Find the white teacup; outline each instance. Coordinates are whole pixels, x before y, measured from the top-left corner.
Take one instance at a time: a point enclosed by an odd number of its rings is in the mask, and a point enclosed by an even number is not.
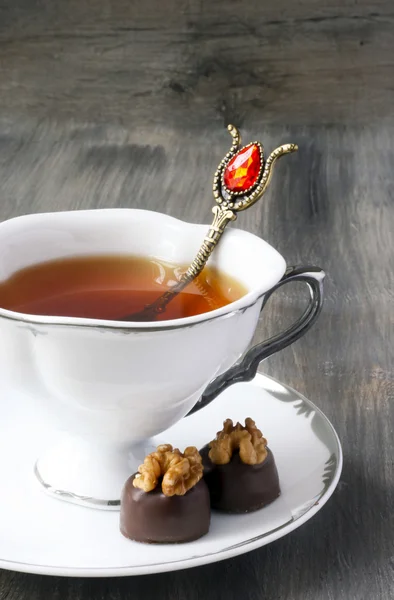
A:
[[[313,267],[286,269],[285,261],[277,251],[255,235],[231,228],[226,231],[210,262],[245,285],[248,291],[242,298],[219,309],[187,318],[150,323],[27,315],[0,308],[0,344],[5,344],[8,375],[14,387],[22,387],[36,404],[41,403],[52,420],[47,425],[58,429],[58,443],[35,462],[35,473],[42,485],[57,497],[100,508],[117,508],[123,484],[141,461],[149,447],[149,438],[164,431],[190,412],[204,406],[231,383],[253,379],[260,361],[302,336],[315,320],[321,308],[323,271]],[[61,212],[23,216],[0,223],[0,280],[4,280],[23,267],[61,257],[101,254],[128,254],[154,257],[168,262],[184,264],[191,262],[207,230],[207,226],[187,223],[156,212],[128,209]],[[305,280],[311,291],[311,301],[304,315],[287,331],[253,348],[239,361],[252,339],[262,306],[274,289],[286,281]]]

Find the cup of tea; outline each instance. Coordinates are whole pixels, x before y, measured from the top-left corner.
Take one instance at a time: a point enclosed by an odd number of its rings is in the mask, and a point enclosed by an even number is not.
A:
[[[32,457],[32,468],[41,485],[56,497],[103,509],[118,507],[122,485],[144,458],[152,437],[161,433],[189,414],[204,407],[229,385],[253,378],[261,361],[300,338],[315,321],[321,309],[324,272],[314,266],[286,268],[285,259],[270,245],[255,235],[238,229],[227,230],[201,275],[176,298],[155,322],[123,321],[123,316],[141,309],[177,280],[184,267],[191,263],[208,226],[184,222],[157,212],[131,209],[106,209],[26,215],[0,223],[0,341],[10,385],[23,390],[41,411],[46,427],[56,431],[56,441],[42,456]],[[271,294],[282,285],[293,281],[304,281],[310,290],[310,301],[304,314],[285,331],[247,351],[263,307]]]

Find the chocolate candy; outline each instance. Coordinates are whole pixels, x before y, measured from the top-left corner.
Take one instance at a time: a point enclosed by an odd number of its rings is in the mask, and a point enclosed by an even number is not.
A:
[[[208,533],[210,522],[210,502],[209,493],[206,483],[202,479],[184,495],[165,496],[161,490],[161,484],[151,491],[147,492],[133,486],[134,475],[127,480],[122,492],[120,519],[120,531],[126,537],[136,541],[148,543],[180,543],[193,541]]]
[[[209,446],[205,445],[200,451],[204,467],[204,477],[209,489],[212,508],[231,513],[242,513],[254,511],[267,505],[276,499],[280,494],[279,478],[272,451],[267,447],[267,456],[261,464],[249,465],[242,462],[238,451],[234,452],[229,463],[222,465],[215,464],[208,458]]]

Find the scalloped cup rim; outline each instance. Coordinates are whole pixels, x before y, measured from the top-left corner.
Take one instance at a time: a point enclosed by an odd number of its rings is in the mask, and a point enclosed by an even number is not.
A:
[[[266,241],[256,235],[241,229],[229,229],[224,233],[223,238],[248,238],[261,246],[261,250],[271,254],[277,262],[276,274],[265,279],[264,283],[249,291],[239,299],[219,308],[190,317],[157,321],[147,321],[143,322],[99,319],[75,317],[65,317],[36,315],[9,310],[0,307],[0,318],[5,318],[35,325],[52,325],[76,327],[86,327],[110,329],[137,330],[155,329],[162,330],[194,325],[215,319],[226,318],[235,313],[244,310],[253,305],[267,292],[280,281],[286,270],[286,263],[282,255]],[[105,208],[103,209],[91,209],[36,213],[23,215],[8,219],[0,223],[0,239],[2,226],[14,222],[32,220],[36,219],[53,217],[57,220],[60,216],[77,215],[82,218],[88,214],[132,213],[141,215],[143,213],[184,228],[201,229],[203,234],[210,224],[198,224],[182,220],[158,211],[129,208]]]

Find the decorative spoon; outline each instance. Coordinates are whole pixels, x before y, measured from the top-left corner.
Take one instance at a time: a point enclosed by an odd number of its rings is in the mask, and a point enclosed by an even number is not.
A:
[[[256,141],[240,148],[241,138],[238,129],[232,125],[228,125],[228,130],[232,137],[233,141],[229,151],[220,163],[214,175],[213,194],[217,204],[213,207],[214,219],[195,258],[188,269],[181,277],[178,282],[152,303],[145,306],[141,311],[123,317],[119,320],[132,321],[154,321],[165,311],[168,304],[192,281],[200,274],[220,239],[227,224],[237,218],[236,213],[247,209],[263,196],[271,179],[274,165],[278,158],[298,150],[298,146],[294,144],[288,144],[282,145],[275,149],[264,163],[264,150],[262,144]]]

